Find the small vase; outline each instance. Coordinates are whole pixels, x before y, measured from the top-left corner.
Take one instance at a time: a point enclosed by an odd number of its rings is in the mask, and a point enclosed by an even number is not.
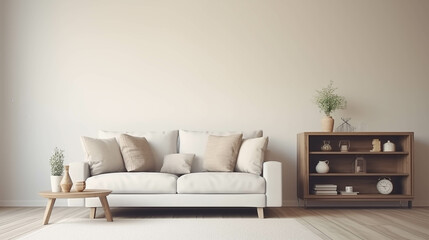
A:
[[[322,131],[325,132],[333,132],[334,123],[334,119],[330,116],[324,116],[321,120],[322,127]]]
[[[321,148],[322,151],[331,151],[332,149],[331,144],[330,146],[330,141],[328,140],[323,140],[323,144]]]
[[[86,185],[85,181],[79,181],[75,183],[75,187],[76,191],[81,192],[85,190],[86,186]]]
[[[69,174],[69,167],[70,166],[66,165],[64,167],[64,174],[63,178],[61,182],[61,186],[62,192],[70,192],[71,189],[73,184],[71,178]]]
[[[61,192],[61,188],[60,184],[63,177],[64,176],[51,176],[51,191],[54,192]]]
[[[316,172],[319,173],[328,173],[329,171],[329,161],[327,160],[323,160],[325,161],[319,161],[317,165],[316,166]]]

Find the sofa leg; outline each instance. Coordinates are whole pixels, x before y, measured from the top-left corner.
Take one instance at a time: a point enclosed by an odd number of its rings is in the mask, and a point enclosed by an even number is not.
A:
[[[258,218],[263,219],[264,217],[264,208],[257,208],[257,210]]]
[[[90,207],[90,217],[89,215],[90,219],[95,219],[96,215],[96,207],[92,207],[91,209]]]

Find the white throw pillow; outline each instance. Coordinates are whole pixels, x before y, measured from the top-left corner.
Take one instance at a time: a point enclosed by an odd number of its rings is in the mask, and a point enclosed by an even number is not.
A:
[[[181,174],[186,174],[191,172],[192,161],[193,161],[195,154],[190,154],[182,153],[180,154],[170,154],[165,156],[163,165],[160,171],[164,173]]]
[[[115,138],[105,139],[96,139],[88,137],[82,136],[81,141],[84,151],[86,155],[86,159],[89,163],[91,174],[92,176],[104,173],[115,172],[122,172],[126,171],[120,150],[119,146]]]
[[[239,134],[242,133],[244,139],[251,138],[262,137],[262,130],[240,132],[236,131],[223,131],[225,132],[217,131],[199,131],[179,130],[179,153],[194,153],[195,157],[192,164],[191,172],[199,172],[204,171],[203,166],[204,155],[206,150],[207,142],[209,135],[223,136],[227,136],[235,134]]]
[[[235,171],[240,172],[244,172],[253,173],[259,175],[262,173],[262,164],[263,166],[265,152],[267,148],[268,142],[268,137],[263,137],[259,138],[247,139],[243,141],[238,155],[237,162],[235,169]]]
[[[206,153],[205,151],[203,166],[205,170],[214,172],[231,172],[234,170],[236,163],[238,154],[242,140],[242,134],[236,134],[238,135],[222,136],[216,136],[210,135],[207,142]]]
[[[117,138],[123,158],[126,170],[129,172],[133,172],[154,171],[155,167],[155,161],[153,156],[152,151],[148,142],[145,137],[136,137],[125,134],[122,134]]]

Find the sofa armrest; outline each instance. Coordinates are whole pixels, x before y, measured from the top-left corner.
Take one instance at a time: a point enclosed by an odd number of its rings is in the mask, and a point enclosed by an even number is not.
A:
[[[90,176],[89,165],[87,162],[71,162],[73,163],[69,163],[69,173],[72,180],[73,184],[79,181],[86,181],[86,179]],[[77,198],[70,198],[72,199],[68,199],[68,206],[71,207],[80,207],[85,206],[85,199]]]
[[[263,167],[263,172],[262,176],[265,178],[266,184],[266,207],[282,207],[282,166],[281,162],[275,161],[267,161],[269,162],[264,162]]]
[[[86,180],[90,175],[89,170],[89,166],[88,162],[82,162],[75,162],[69,163],[69,173],[73,183],[74,183],[78,181],[86,181]]]

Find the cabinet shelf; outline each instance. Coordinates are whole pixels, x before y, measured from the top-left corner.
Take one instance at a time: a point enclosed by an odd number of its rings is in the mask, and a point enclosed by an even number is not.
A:
[[[320,151],[313,151],[308,154],[313,155],[407,155],[410,153],[408,152],[370,152],[366,151],[346,152],[341,152],[329,151],[324,152]]]
[[[333,177],[337,176],[350,177],[376,177],[395,176],[409,176],[409,174],[407,173],[327,173],[323,174],[317,173],[310,173],[309,176],[312,177]]]
[[[413,156],[414,132],[334,132],[330,133],[324,132],[304,132],[297,135],[298,154],[298,170],[297,174],[298,180],[298,186],[297,188],[298,198],[304,200],[304,206],[307,206],[307,201],[359,201],[374,202],[379,201],[383,202],[390,201],[408,201],[408,206],[412,207],[413,193]],[[352,186],[355,191],[361,193],[357,195],[314,195],[313,190],[316,184],[333,184],[337,186],[337,191],[342,191],[347,186]],[[393,188],[391,194],[384,195],[379,193],[376,186],[378,181],[382,177],[388,177],[392,180]],[[395,152],[370,152],[373,147],[372,143],[374,139],[379,139],[382,145],[388,141],[395,144]],[[316,173],[316,167],[319,161],[325,161],[329,162],[329,172],[324,174]],[[355,173],[355,162],[357,158],[363,158],[365,162],[366,173]],[[341,152],[339,148],[339,142],[346,140],[351,144],[348,152]],[[321,151],[321,146],[327,142],[331,144],[332,151]]]
[[[413,199],[413,195],[397,194],[391,194],[387,195],[379,194],[368,194],[348,195],[340,195],[342,194],[334,195],[318,195],[312,194],[308,196],[308,198],[313,199],[333,199],[338,200],[347,199],[351,199],[372,200],[389,200],[396,199],[394,200],[400,199],[404,199],[402,200],[409,199]]]

